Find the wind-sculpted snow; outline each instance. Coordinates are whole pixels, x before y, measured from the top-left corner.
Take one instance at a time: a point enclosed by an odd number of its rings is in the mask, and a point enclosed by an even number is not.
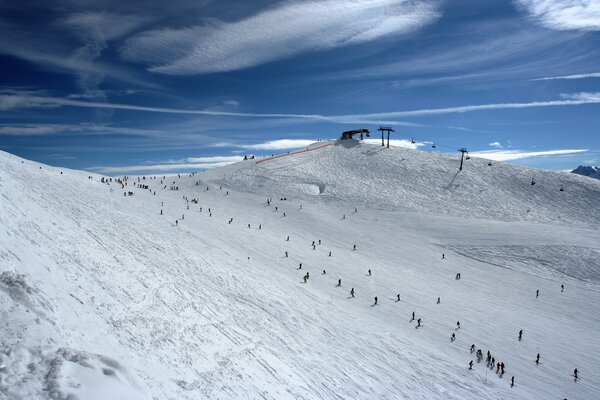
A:
[[[595,227],[598,185],[591,179],[473,160],[456,176],[457,160],[447,156],[362,145],[354,147],[331,146],[257,163],[251,160],[203,173],[164,176],[129,177],[127,187],[98,175],[46,166],[0,152],[0,399],[241,399],[594,399],[600,391],[600,336],[599,230]],[[507,368],[502,376],[484,360],[487,349]],[[481,363],[469,349],[472,343],[485,354]],[[579,379],[574,382],[573,368],[579,368]],[[531,189],[531,173],[538,183]]]

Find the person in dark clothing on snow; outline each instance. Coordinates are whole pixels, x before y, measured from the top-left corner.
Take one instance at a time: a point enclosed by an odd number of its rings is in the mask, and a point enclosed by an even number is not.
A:
[[[415,313],[413,310],[412,315],[411,321],[414,321],[415,319]]]
[[[356,297],[354,295],[354,288],[351,288],[350,294],[352,298]]]
[[[540,353],[537,353],[536,360],[537,361],[535,361],[537,365],[539,365],[540,357]]]
[[[539,296],[539,290],[536,290],[536,298],[540,297]]]
[[[420,317],[417,321],[417,327],[420,327],[421,325],[421,319]]]
[[[521,341],[522,339],[523,330],[521,330],[519,331],[518,340]]]
[[[576,367],[573,372],[573,374],[575,378],[576,381],[578,378],[578,370]]]
[[[455,329],[460,329],[460,321],[457,321],[456,326],[457,324],[457,328]]]
[[[515,386],[514,385],[514,376],[512,376],[511,381],[511,387]]]
[[[395,301],[399,302],[400,300],[400,294],[397,294],[397,300]]]
[[[325,275],[326,274],[326,270],[323,270],[322,273],[322,275]]]
[[[371,276],[372,274],[371,269],[368,270],[368,275]]]
[[[378,303],[378,298],[376,295],[374,298],[374,305],[377,305]]]
[[[455,333],[452,333],[451,338],[451,342],[455,341]]]
[[[473,361],[472,359],[469,363],[469,370],[472,370],[473,366]]]
[[[339,286],[337,287],[341,286],[341,279],[339,279],[338,282],[337,286]]]

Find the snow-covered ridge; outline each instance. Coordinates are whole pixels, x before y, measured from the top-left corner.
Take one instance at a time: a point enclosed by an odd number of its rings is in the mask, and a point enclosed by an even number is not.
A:
[[[388,148],[351,141],[346,141],[319,151],[262,163],[259,168],[245,168],[227,177],[224,182],[237,188],[255,192],[278,191],[296,196],[317,195],[324,200],[359,204],[363,207],[382,208],[431,214],[510,221],[532,221],[599,225],[600,183],[591,183],[572,174],[535,169],[474,158],[465,161],[463,171],[458,171],[460,157],[401,148]]]
[[[528,399],[551,398],[592,399],[599,393],[600,307],[600,235],[597,226],[598,183],[584,177],[540,171],[471,159],[459,175],[457,157],[345,143],[256,163],[254,159],[194,175],[138,177],[131,177],[124,188],[97,175],[42,165],[0,151],[0,399],[189,399],[208,398],[231,399]],[[504,376],[485,363],[487,349],[507,367]],[[481,363],[469,349],[473,343],[485,353]],[[571,375],[575,367],[581,372],[576,383]],[[516,339],[519,329],[525,330],[523,340]],[[411,321],[412,311],[421,322]],[[541,364],[533,362],[541,352]]]

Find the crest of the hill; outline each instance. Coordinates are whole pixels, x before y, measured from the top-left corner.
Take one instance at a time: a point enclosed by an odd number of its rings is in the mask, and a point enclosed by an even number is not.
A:
[[[574,174],[535,169],[474,158],[465,160],[463,170],[459,170],[460,156],[358,143],[349,140],[349,144],[338,142],[334,145],[314,151],[303,152],[258,163],[246,161],[237,165],[214,171],[216,177],[232,187],[251,192],[281,194],[298,197],[316,197],[328,202],[340,202],[355,206],[471,218],[511,221],[529,221],[575,225],[596,225],[600,218],[597,210],[600,203],[600,183]]]

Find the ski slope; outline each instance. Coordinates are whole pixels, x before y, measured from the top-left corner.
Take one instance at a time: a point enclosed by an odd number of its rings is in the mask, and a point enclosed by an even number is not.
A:
[[[388,149],[351,141],[261,162],[250,160],[202,173],[139,179],[149,190],[135,188],[138,177],[130,177],[125,188],[115,182],[102,184],[98,175],[46,166],[0,152],[0,360],[0,399],[63,398],[100,399],[404,399],[594,399],[600,395],[600,335],[600,236],[597,211],[600,204],[600,183],[584,177],[471,159],[457,175],[458,157],[394,148]],[[507,367],[503,377],[485,365],[486,350]],[[485,354],[482,363],[469,350],[472,343]],[[421,328],[410,317],[413,310],[422,321]],[[580,374],[576,382],[571,374],[576,367]],[[534,363],[537,352],[541,354],[541,364]]]

